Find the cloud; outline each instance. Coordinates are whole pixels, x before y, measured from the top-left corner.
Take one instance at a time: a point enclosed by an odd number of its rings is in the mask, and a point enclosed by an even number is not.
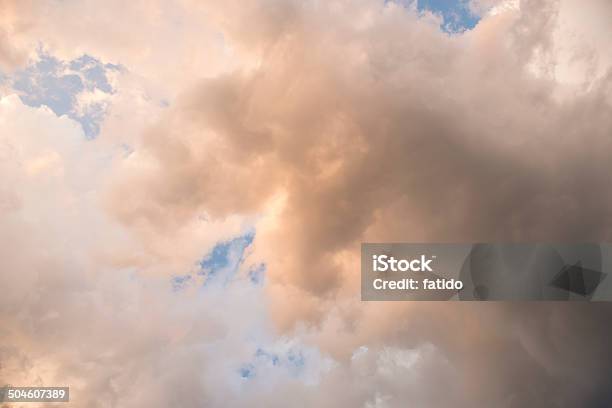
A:
[[[20,3],[16,2],[3,0],[0,4],[0,71],[10,71],[24,63],[28,55],[23,48],[23,44],[17,38],[26,28],[19,16],[22,10],[27,10],[28,6],[25,1]]]
[[[612,125],[610,63],[601,44],[610,33],[605,24],[589,28],[590,17],[572,17],[572,2],[527,2],[486,13],[473,29],[456,36],[441,31],[436,17],[392,2],[360,1],[353,2],[231,1],[222,2],[131,3],[121,13],[86,2],[43,5],[18,15],[28,23],[19,44],[44,43],[50,53],[67,62],[84,54],[126,66],[97,140],[87,142],[78,124],[47,109],[24,106],[16,95],[2,97],[0,116],[2,217],[2,287],[12,288],[0,301],[2,329],[0,380],[23,383],[70,383],[77,406],[404,406],[408,401],[417,406],[605,406],[607,391],[610,306],[603,304],[539,304],[361,303],[358,299],[360,241],[604,241],[610,239],[609,136]],[[218,270],[228,285],[202,285],[201,267],[216,268],[215,255],[231,257],[231,267]],[[610,6],[600,1],[589,12],[606,16]],[[265,285],[249,276],[265,264]]]
[[[152,214],[148,221],[156,226],[203,208],[219,218],[236,212],[266,212],[271,206],[275,209],[258,230],[255,252],[268,264],[274,314],[281,325],[292,325],[303,320],[320,321],[338,306],[339,299],[356,295],[358,244],[362,241],[602,241],[609,239],[610,197],[607,191],[609,132],[611,128],[609,78],[593,78],[588,91],[560,101],[556,95],[566,84],[529,70],[542,54],[555,52],[556,13],[554,3],[528,3],[488,16],[472,31],[460,37],[447,37],[432,23],[396,5],[364,2],[321,7],[285,2],[273,11],[257,3],[251,14],[223,22],[227,37],[258,53],[258,69],[234,72],[205,82],[185,93],[165,119],[145,136],[141,153],[149,164],[136,183],[126,179],[125,184],[139,188],[119,194],[123,201],[129,195],[131,214]],[[509,406],[539,398],[524,389],[508,399]],[[499,376],[498,389],[481,398],[495,400],[512,374],[509,370]],[[557,380],[539,372],[533,379],[555,388]],[[521,345],[509,340],[505,347],[511,356],[525,351]],[[520,311],[512,308],[502,314],[507,323],[520,319]],[[526,357],[519,366],[542,370],[538,362]],[[448,314],[448,319],[472,319],[459,311]],[[125,217],[125,207],[117,200],[113,209]],[[492,349],[478,351],[494,361]],[[417,309],[429,318],[434,314],[428,309]],[[388,336],[400,335],[389,328]],[[411,308],[394,307],[408,313]],[[580,313],[594,313],[585,307]]]
[[[287,3],[277,9],[297,21],[278,25],[275,14],[255,8],[247,32],[261,34],[258,40],[265,43],[257,70],[233,73],[205,81],[183,95],[159,125],[145,134],[141,151],[129,159],[133,164],[146,163],[125,179],[113,208],[121,217],[145,216],[151,224],[162,225],[203,209],[221,217],[236,213],[260,213],[274,200],[282,201],[272,228],[259,232],[258,247],[275,249],[265,254],[273,277],[317,294],[342,286],[342,254],[354,253],[359,241],[588,240],[606,240],[610,235],[609,225],[600,221],[609,217],[609,196],[606,192],[608,132],[612,125],[609,107],[609,79],[597,79],[589,91],[559,103],[554,92],[564,85],[529,73],[528,68],[538,50],[550,50],[555,17],[550,6],[522,5],[526,13],[491,16],[461,38],[448,37],[412,12],[397,6],[365,2],[339,9]],[[228,31],[227,37],[242,41],[242,28]],[[339,16],[351,12],[355,19],[343,20]]]

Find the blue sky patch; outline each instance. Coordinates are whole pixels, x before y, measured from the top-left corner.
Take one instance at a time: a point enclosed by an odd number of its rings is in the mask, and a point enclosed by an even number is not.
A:
[[[225,285],[230,283],[244,262],[245,256],[245,252],[252,243],[255,237],[255,232],[251,231],[245,234],[229,240],[218,242],[209,253],[196,263],[196,270],[190,273],[183,275],[177,275],[171,278],[171,284],[174,291],[179,291],[184,289],[188,286],[203,281],[204,287],[214,284],[218,284]],[[264,280],[266,268],[265,263],[258,263],[250,266],[246,271],[249,282],[256,286],[260,286]]]
[[[172,278],[172,282],[173,290],[178,291],[183,289],[189,285],[192,280],[192,276],[190,275],[183,275],[181,276],[176,276]]]
[[[264,361],[266,361],[270,362],[274,366],[278,365],[280,361],[279,357],[275,353],[271,353],[264,350],[260,348],[258,348],[255,353],[255,357]]]
[[[90,56],[84,55],[72,61],[62,61],[44,52],[40,52],[37,60],[24,69],[6,78],[13,89],[17,91],[23,103],[33,107],[47,106],[58,116],[66,115],[72,119],[80,123],[86,136],[90,138],[96,137],[100,131],[100,125],[105,115],[108,105],[107,97],[113,94],[114,90],[109,79],[110,73],[120,71],[122,67],[112,64],[105,64]],[[87,95],[94,96],[87,99]]]
[[[481,18],[471,12],[468,0],[417,0],[417,7],[419,11],[429,11],[442,16],[443,20],[441,27],[445,32],[453,33],[462,32],[474,28]]]
[[[246,380],[247,379],[251,379],[255,377],[255,367],[251,364],[244,364],[239,370],[240,377]]]
[[[235,275],[243,261],[246,248],[253,242],[255,235],[254,231],[228,241],[217,243],[209,254],[206,255],[199,263],[201,269],[199,274],[206,276],[205,285],[214,281],[226,283]]]
[[[239,370],[240,376],[245,379],[253,379],[259,371],[264,373],[269,370],[280,370],[291,376],[297,377],[302,374],[306,364],[306,358],[302,350],[292,347],[282,350],[276,352],[267,350],[261,347],[257,348],[251,361],[242,365]]]
[[[264,263],[260,263],[255,265],[251,265],[248,271],[248,275],[249,279],[253,284],[258,285],[262,283],[263,283],[265,276],[266,269],[266,265]]]

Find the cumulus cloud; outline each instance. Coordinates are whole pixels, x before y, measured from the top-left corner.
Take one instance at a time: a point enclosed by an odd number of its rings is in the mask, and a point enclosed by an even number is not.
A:
[[[457,35],[441,31],[438,17],[394,2],[228,1],[222,2],[131,3],[122,14],[87,2],[38,5],[17,15],[28,23],[20,44],[43,43],[46,51],[68,61],[86,54],[124,67],[97,140],[86,142],[78,124],[45,108],[25,107],[15,95],[3,97],[0,107],[3,176],[0,195],[3,248],[2,286],[13,289],[0,302],[4,325],[0,353],[0,381],[19,383],[69,383],[74,389],[74,406],[406,406],[604,406],[610,397],[604,389],[611,370],[605,359],[611,334],[607,326],[612,310],[608,305],[540,304],[359,303],[359,243],[363,241],[605,241],[611,238],[609,177],[612,122],[612,61],[605,45],[612,34],[606,22],[590,25],[595,17],[610,15],[608,2],[594,2],[581,15],[572,1],[473,2],[482,18],[474,28]],[[232,258],[221,267],[224,285],[205,285],[217,248]],[[265,272],[265,283],[249,277],[254,269]]]
[[[438,28],[398,5],[366,2],[325,6],[283,2],[273,13],[261,6],[228,29],[228,37],[239,41],[263,43],[258,69],[247,72],[238,71],[205,81],[184,94],[159,125],[145,134],[141,151],[125,164],[143,167],[124,182],[130,192],[120,187],[113,209],[122,216],[150,215],[149,222],[156,225],[205,209],[215,216],[262,211],[273,201],[280,201],[274,225],[258,241],[278,279],[319,294],[342,285],[342,253],[353,252],[360,241],[603,240],[609,238],[609,195],[607,188],[609,133],[611,126],[609,77],[593,79],[589,92],[580,93],[570,100],[557,100],[555,91],[563,85],[528,70],[538,55],[554,49],[552,34],[556,21],[555,4],[523,3],[520,14],[514,10],[485,19],[475,29],[458,38],[441,33]],[[243,31],[252,34],[243,40]]]

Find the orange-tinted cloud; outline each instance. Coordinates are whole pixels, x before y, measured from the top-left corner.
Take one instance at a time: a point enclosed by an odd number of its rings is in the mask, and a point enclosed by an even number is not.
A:
[[[364,241],[433,241],[606,240],[610,238],[609,154],[612,125],[610,61],[599,47],[610,34],[604,24],[583,38],[563,31],[562,17],[571,19],[573,2],[511,2],[484,16],[474,30],[458,35],[442,33],[433,17],[388,1],[230,1],[221,2],[131,3],[120,12],[93,2],[57,3],[18,14],[29,25],[22,44],[42,44],[64,58],[87,52],[123,66],[136,80],[118,84],[117,98],[98,140],[84,147],[75,125],[46,111],[26,108],[15,95],[4,97],[0,136],[6,177],[0,191],[4,285],[11,288],[0,302],[5,335],[0,343],[0,381],[68,381],[77,392],[75,401],[88,406],[405,406],[407,400],[425,406],[587,406],[605,402],[610,368],[607,360],[609,305],[532,304],[359,303],[359,242]],[[267,262],[267,286],[262,293],[240,286],[223,291],[171,293],[165,283],[174,274],[183,273],[218,240],[241,231],[241,223],[254,224],[258,233],[248,260]],[[306,380],[289,370],[277,374],[265,360],[258,369],[265,375],[243,382],[240,365],[254,356],[251,338],[269,330],[278,349],[302,342],[318,350],[308,355]],[[608,3],[593,3],[594,15],[608,15]],[[151,107],[158,94],[168,98],[169,108]],[[133,151],[119,156],[114,147],[125,141]],[[572,30],[586,31],[585,20],[572,21]]]

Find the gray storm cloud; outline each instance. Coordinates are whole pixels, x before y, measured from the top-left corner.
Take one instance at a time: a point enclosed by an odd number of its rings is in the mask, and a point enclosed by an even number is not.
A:
[[[365,241],[471,242],[476,241],[605,241],[611,239],[612,63],[603,44],[612,37],[609,25],[589,23],[612,13],[608,2],[593,2],[587,20],[573,19],[579,1],[473,2],[483,16],[475,28],[460,34],[443,33],[436,16],[391,2],[363,1],[354,2],[234,1],[202,3],[180,2],[173,8],[135,4],[114,25],[144,42],[155,29],[173,39],[138,47],[109,40],[111,47],[89,34],[74,38],[84,10],[95,11],[97,4],[59,6],[48,15],[65,22],[60,30],[37,18],[29,28],[69,56],[88,48],[109,58],[115,54],[127,68],[157,82],[167,74],[172,104],[129,141],[135,151],[94,171],[95,195],[81,182],[41,184],[7,183],[1,191],[19,212],[5,215],[5,249],[10,269],[1,282],[15,291],[0,304],[7,333],[0,349],[0,380],[7,382],[53,377],[73,382],[84,406],[216,406],[443,407],[608,406],[609,350],[611,307],[606,304],[535,304],[359,303],[359,243]],[[202,213],[218,226],[235,216],[253,220],[257,234],[247,259],[262,260],[267,264],[267,284],[258,292],[233,288],[179,298],[156,280],[195,260],[193,247],[210,245],[192,225]],[[236,373],[253,352],[243,341],[252,322],[283,338],[273,344],[300,343],[306,351],[307,381],[288,370],[283,376],[259,360],[252,365],[263,374],[245,383]],[[52,140],[44,150],[22,150],[29,167],[6,161],[13,174],[44,174],[71,179],[70,163],[78,162],[76,173],[97,156],[89,150],[82,160],[74,150],[54,150]],[[207,71],[206,57],[188,58],[199,46],[190,36],[184,47],[175,46],[186,33],[159,22],[167,16],[191,26],[222,33],[222,40],[199,37],[215,62],[219,54],[231,62],[220,73]],[[117,118],[142,109],[135,101],[115,108],[94,147],[104,149],[121,137]],[[55,333],[46,309],[80,323]],[[48,221],[68,203],[80,203],[54,223],[27,224],[31,214]],[[82,249],[78,258],[53,238],[65,228],[71,232],[66,240]],[[99,20],[91,19],[92,33],[108,22],[102,10]],[[56,192],[48,205],[38,198],[41,191]],[[189,75],[170,74],[164,59]],[[144,269],[133,281],[125,270]],[[54,242],[47,252],[37,250],[43,242]],[[14,130],[7,146],[20,144]],[[36,295],[25,296],[32,284],[39,288]],[[47,365],[36,368],[36,356]]]

